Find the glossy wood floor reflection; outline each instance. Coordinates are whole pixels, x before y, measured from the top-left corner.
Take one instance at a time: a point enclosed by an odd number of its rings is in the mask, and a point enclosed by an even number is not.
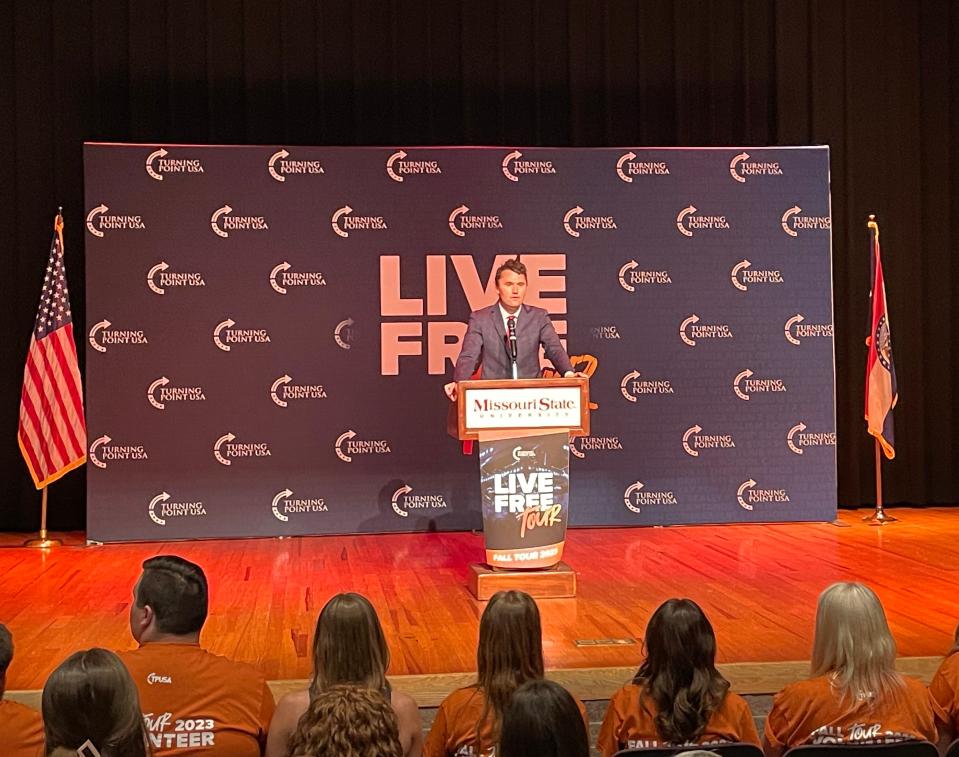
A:
[[[212,651],[255,664],[272,680],[308,678],[310,671],[310,640],[317,613],[331,594],[352,589],[368,596],[380,614],[392,650],[392,675],[458,673],[474,670],[478,619],[484,605],[473,600],[466,588],[468,564],[482,556],[482,536],[466,533],[159,543],[85,547],[79,534],[70,535],[73,545],[45,552],[16,547],[23,535],[0,537],[0,586],[0,619],[13,631],[17,652],[6,681],[9,689],[40,689],[50,671],[70,652],[92,646],[131,648],[127,618],[132,588],[144,558],[173,552],[203,565],[211,585],[211,614],[201,638]],[[640,661],[642,645],[577,647],[576,639],[641,638],[649,613],[672,595],[692,597],[706,609],[718,634],[720,661],[727,663],[776,663],[808,659],[816,597],[827,584],[837,580],[861,580],[873,586],[883,600],[902,657],[935,657],[950,648],[959,614],[959,509],[896,510],[902,521],[879,529],[860,522],[864,512],[843,511],[843,527],[827,524],[750,525],[620,529],[578,529],[570,532],[565,560],[579,573],[577,598],[540,601],[548,667],[569,669],[630,668]]]

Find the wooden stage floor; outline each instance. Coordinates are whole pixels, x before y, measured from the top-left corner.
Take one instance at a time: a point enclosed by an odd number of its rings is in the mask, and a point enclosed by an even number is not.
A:
[[[660,602],[672,596],[689,596],[705,608],[717,632],[720,661],[736,687],[745,693],[766,693],[801,675],[809,656],[816,599],[823,587],[839,579],[869,583],[883,599],[904,668],[927,677],[952,643],[959,613],[959,509],[894,509],[902,522],[878,528],[860,522],[866,511],[840,511],[841,526],[829,524],[743,525],[571,530],[565,559],[579,573],[576,599],[540,600],[547,665],[582,698],[604,698],[629,676],[642,657],[641,637],[648,617]],[[478,620],[483,608],[467,591],[467,565],[482,556],[482,536],[470,533],[428,534],[152,543],[84,547],[79,534],[68,535],[68,546],[46,552],[16,547],[23,535],[0,536],[0,618],[15,634],[16,656],[8,674],[7,689],[39,690],[52,668],[72,651],[97,645],[122,650],[133,646],[127,623],[132,590],[142,560],[161,553],[176,553],[203,566],[211,583],[211,612],[201,640],[212,651],[257,665],[280,691],[310,675],[310,639],[318,610],[333,593],[352,590],[369,596],[380,614],[392,651],[391,677],[412,676],[404,680],[426,706],[469,678],[474,669]],[[637,639],[626,646],[576,646],[576,640]]]

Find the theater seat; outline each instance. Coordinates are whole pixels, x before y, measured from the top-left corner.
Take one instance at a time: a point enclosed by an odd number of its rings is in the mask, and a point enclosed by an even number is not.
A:
[[[705,750],[717,753],[725,757],[764,757],[761,749],[753,744],[743,743],[727,743],[723,744],[692,746],[666,747],[656,747],[627,749],[616,752],[614,757],[668,757],[692,750]]]
[[[955,739],[949,746],[946,752],[946,757],[959,757],[959,739]]]
[[[785,757],[838,757],[845,755],[852,757],[937,757],[938,751],[935,745],[926,741],[904,741],[890,744],[834,744],[797,746],[785,752]]]

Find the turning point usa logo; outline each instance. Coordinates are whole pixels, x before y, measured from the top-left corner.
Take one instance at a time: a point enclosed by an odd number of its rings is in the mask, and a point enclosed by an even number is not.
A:
[[[348,238],[351,231],[382,231],[388,229],[388,225],[383,216],[353,215],[354,209],[349,205],[344,205],[336,210],[331,216],[331,226],[336,235],[342,238]]]
[[[737,501],[741,508],[750,511],[754,510],[755,504],[770,503],[788,503],[791,501],[785,489],[760,489],[756,488],[758,485],[756,481],[750,478],[738,487],[736,495]]]
[[[447,509],[448,504],[443,494],[413,494],[414,489],[409,484],[404,484],[396,489],[391,498],[391,507],[395,514],[404,518],[408,517],[411,510]]]
[[[804,422],[800,422],[790,428],[786,436],[787,447],[796,455],[803,455],[806,448],[828,446],[836,446],[837,441],[836,432],[824,432],[816,433],[807,431],[808,427]]]
[[[212,333],[213,341],[217,348],[226,352],[230,352],[234,344],[267,343],[272,342],[266,329],[235,329],[236,322],[229,318],[217,324]]]
[[[108,320],[104,319],[93,326],[88,337],[89,343],[94,350],[101,353],[106,353],[110,345],[148,344],[148,340],[142,330],[127,330],[111,329],[113,324]]]
[[[230,205],[226,204],[213,212],[210,219],[210,225],[213,232],[221,238],[229,238],[229,231],[267,231],[270,227],[263,216],[248,216],[232,215],[234,209]]]
[[[707,230],[713,230],[726,231],[730,229],[730,225],[725,215],[695,215],[700,211],[691,203],[677,214],[676,221],[677,230],[686,237],[693,237],[696,231]]]
[[[637,155],[631,151],[622,155],[617,161],[615,168],[617,176],[623,181],[627,183],[633,183],[633,176],[654,175],[669,175],[670,171],[667,163],[663,161],[655,162],[650,162],[636,161]]]
[[[636,259],[632,259],[618,270],[618,278],[620,286],[629,293],[635,292],[636,285],[668,285],[673,283],[668,270],[641,270]]]
[[[792,237],[798,237],[800,233],[804,231],[827,230],[831,229],[831,216],[817,216],[801,215],[802,209],[799,205],[794,205],[782,214],[780,223],[783,230],[786,234]]]
[[[201,173],[205,172],[200,159],[186,159],[168,158],[168,151],[162,147],[150,153],[145,160],[145,169],[147,174],[156,181],[164,181],[164,174]]]
[[[112,445],[113,439],[106,434],[92,441],[88,453],[88,458],[93,465],[101,469],[106,469],[110,462],[132,460],[146,460],[150,458],[142,445]]]
[[[159,526],[165,526],[169,518],[190,517],[199,517],[206,516],[207,512],[202,501],[170,501],[171,495],[165,491],[151,498],[148,508],[148,513],[151,520]]]
[[[328,506],[323,498],[293,498],[293,491],[286,488],[273,496],[271,503],[271,510],[274,517],[281,522],[288,522],[291,514],[299,514],[323,512],[328,512]]]
[[[236,437],[231,431],[217,439],[213,446],[213,455],[216,461],[222,465],[231,466],[234,459],[238,459],[258,457],[271,457],[272,453],[267,443],[263,442],[236,442]]]
[[[557,174],[556,170],[551,160],[524,160],[522,151],[514,150],[504,157],[501,164],[503,174],[508,181],[518,182],[523,175],[548,174]]]
[[[448,225],[451,232],[460,237],[465,237],[468,230],[503,230],[503,225],[498,215],[469,215],[470,208],[464,204],[454,209],[450,214],[448,220]]]
[[[583,216],[584,208],[577,205],[566,212],[563,219],[563,225],[566,232],[571,236],[576,238],[580,237],[580,232],[584,230],[597,230],[606,231],[618,229],[614,216]]]
[[[334,443],[334,450],[337,457],[344,462],[351,463],[354,455],[370,455],[391,454],[390,443],[386,439],[376,440],[362,440],[356,438],[357,434],[351,429],[339,436]]]
[[[642,507],[654,505],[677,505],[678,501],[674,492],[670,490],[648,490],[643,482],[638,480],[625,488],[623,502],[627,509],[638,514],[642,512]]]
[[[86,228],[94,237],[103,238],[106,232],[119,230],[132,231],[144,231],[147,227],[141,215],[128,215],[108,214],[109,207],[102,203],[89,211],[86,218]]]
[[[734,335],[728,324],[706,324],[700,323],[700,318],[697,314],[693,314],[682,321],[679,330],[679,336],[685,344],[695,347],[698,340],[709,339],[732,339]]]
[[[290,159],[290,153],[284,148],[270,155],[267,164],[267,169],[270,176],[277,182],[284,183],[289,175],[317,175],[326,173],[320,161],[316,160],[300,160]]]
[[[783,172],[778,161],[770,162],[760,162],[750,161],[750,154],[743,152],[734,157],[730,162],[729,167],[729,173],[734,180],[740,183],[746,183],[747,178],[757,176],[782,176]]]
[[[407,160],[408,154],[403,150],[399,150],[390,155],[386,162],[386,171],[389,178],[396,182],[402,183],[407,175],[429,175],[442,174],[442,170],[438,162],[434,160]]]
[[[156,294],[165,295],[167,287],[205,287],[206,283],[201,273],[197,272],[169,272],[169,264],[163,261],[149,268],[146,277],[146,282],[149,289]]]

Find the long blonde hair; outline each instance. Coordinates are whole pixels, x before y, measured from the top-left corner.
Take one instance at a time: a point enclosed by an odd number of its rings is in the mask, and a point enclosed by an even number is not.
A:
[[[830,675],[841,694],[841,699],[853,706],[862,701],[875,702],[902,689],[905,683],[895,669],[896,645],[889,628],[880,600],[870,588],[861,583],[841,582],[827,587],[819,597],[811,665],[811,673],[814,677]]]

